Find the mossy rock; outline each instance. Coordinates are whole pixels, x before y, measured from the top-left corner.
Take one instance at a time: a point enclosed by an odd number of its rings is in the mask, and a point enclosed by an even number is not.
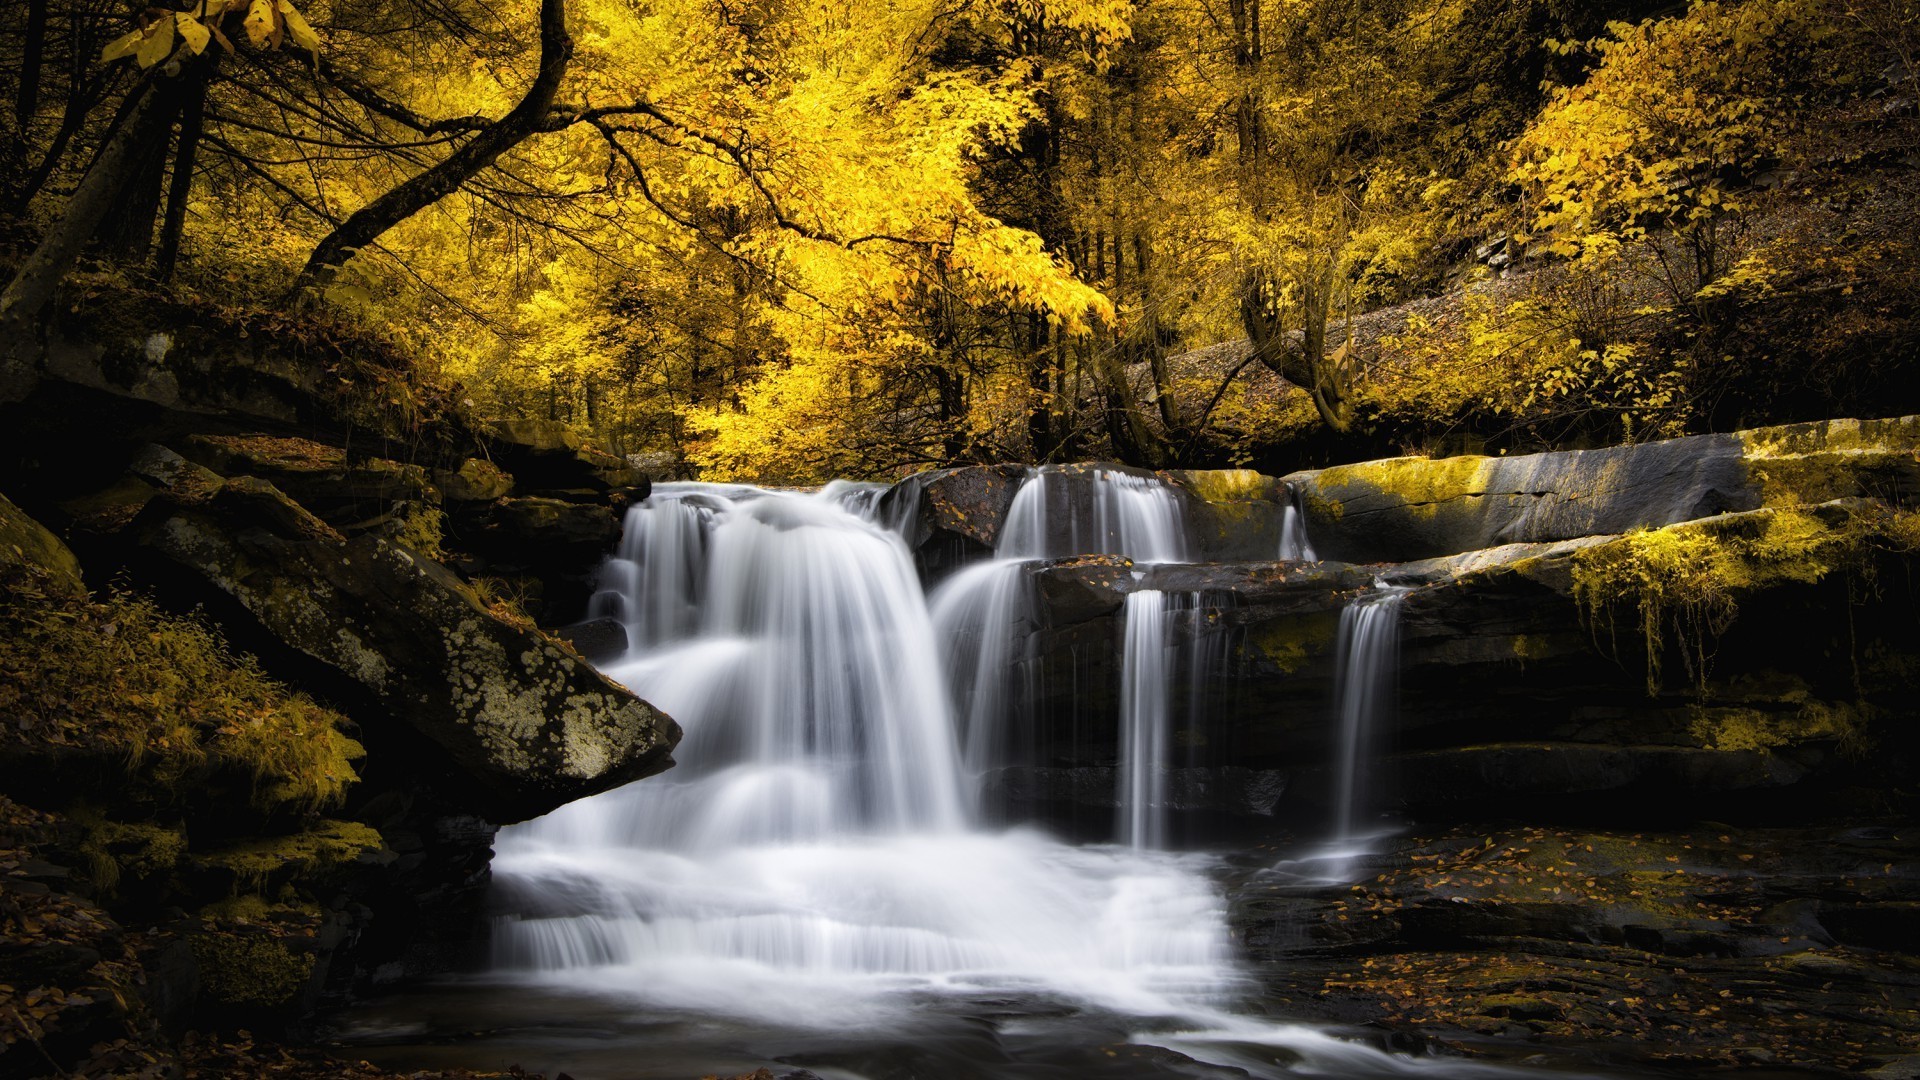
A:
[[[40,577],[42,587],[69,596],[85,595],[85,588],[78,559],[55,535],[0,494],[0,578],[16,574],[33,573]]]
[[[266,932],[231,933],[207,932],[193,935],[191,943],[203,996],[217,1006],[250,1010],[276,1010],[297,1007],[313,979],[316,956],[310,948]]]
[[[192,861],[197,870],[230,880],[234,891],[263,892],[278,884],[291,883],[310,888],[338,880],[356,866],[372,859],[386,849],[378,830],[356,822],[325,820],[304,831],[290,835],[252,840],[217,851],[193,855]]]
[[[1277,479],[1249,469],[1176,471],[1164,476],[1185,494],[1188,532],[1193,548],[1192,557],[1199,561],[1257,560],[1277,558],[1281,536],[1282,515],[1290,499],[1289,489]]]

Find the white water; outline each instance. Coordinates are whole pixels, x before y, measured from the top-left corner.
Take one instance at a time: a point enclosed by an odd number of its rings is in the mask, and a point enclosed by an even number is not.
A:
[[[501,977],[607,997],[711,1029],[720,1017],[765,1031],[893,1032],[910,1039],[935,1003],[981,997],[996,1014],[1023,1000],[1056,1017],[1049,1000],[1136,1017],[1135,1038],[1257,1075],[1396,1076],[1438,1067],[1453,1076],[1497,1071],[1396,1057],[1299,1025],[1276,1024],[1232,1012],[1250,981],[1234,961],[1224,900],[1205,857],[1151,850],[1153,825],[1132,832],[1140,846],[1069,846],[1030,830],[991,831],[979,825],[940,659],[940,638],[897,531],[871,522],[877,499],[840,490],[814,496],[665,484],[630,514],[626,542],[601,603],[639,630],[632,653],[608,672],[677,718],[686,730],[676,769],[500,833],[493,870],[510,914],[495,925],[496,969]],[[1165,756],[1166,596],[1149,590],[1128,599],[1129,692],[1142,711],[1162,713],[1131,758],[1143,766],[1134,804],[1150,808]],[[969,585],[985,599],[945,601],[980,626],[975,654],[985,655],[1018,602]],[[1093,530],[1162,554],[1179,550],[1153,525]],[[991,687],[961,693],[981,722],[994,719]],[[1022,555],[1058,550],[1042,530],[1020,538]],[[966,757],[990,756],[968,730]],[[1158,497],[1134,500],[1158,516]]]
[[[1068,471],[1048,466],[1032,470],[1013,498],[995,548],[996,557],[1004,559],[1049,559],[1091,554],[1120,554],[1140,563],[1185,562],[1188,548],[1181,504],[1175,490],[1155,479],[1104,467]]]
[[[1031,672],[1024,646],[1036,608],[1028,569],[1038,561],[1084,554],[1121,554],[1139,563],[1183,562],[1188,550],[1183,509],[1175,490],[1157,480],[1107,468],[1067,470],[1042,466],[1031,470],[1011,501],[990,561],[962,568],[940,584],[928,601],[944,658],[946,679],[955,694],[964,765],[976,783],[997,766],[1030,763],[1031,752],[1019,734],[1030,730]]]
[[[1119,835],[1122,842],[1139,850],[1165,847],[1166,768],[1170,741],[1170,678],[1167,637],[1168,612],[1165,593],[1143,589],[1127,596],[1124,607],[1124,640],[1121,657],[1121,750],[1118,768]]]
[[[1400,612],[1408,589],[1382,586],[1354,600],[1343,610],[1339,630],[1336,673],[1339,738],[1334,766],[1335,810],[1331,839],[1335,847],[1348,846],[1358,839],[1357,828],[1368,798],[1366,779],[1369,748],[1378,731],[1390,718],[1398,673]]]
[[[607,672],[676,717],[686,730],[674,770],[502,832],[493,871],[522,910],[496,925],[496,964],[523,977],[595,986],[665,1007],[827,1026],[867,1020],[902,1003],[901,992],[1020,987],[1152,1016],[1211,1009],[1236,987],[1221,897],[1209,886],[1202,857],[1065,846],[1031,832],[985,833],[976,822],[929,612],[900,537],[848,511],[842,491],[813,496],[665,484],[629,517],[624,579],[637,585],[617,608],[632,626],[664,627]],[[988,600],[981,618],[1011,609],[1011,603]],[[687,597],[698,602],[689,619],[678,615]],[[661,551],[671,555],[667,569],[649,565]]]
[[[1288,484],[1286,504],[1282,507],[1280,544],[1277,557],[1281,561],[1317,561],[1318,557],[1311,543],[1306,524],[1306,517],[1299,488]]]

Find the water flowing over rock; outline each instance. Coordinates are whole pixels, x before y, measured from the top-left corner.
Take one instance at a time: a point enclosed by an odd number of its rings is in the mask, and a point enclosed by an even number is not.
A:
[[[1165,844],[1163,811],[1167,801],[1166,778],[1170,745],[1170,709],[1166,635],[1167,607],[1165,594],[1153,589],[1131,593],[1125,601],[1123,646],[1121,655],[1119,839],[1136,848],[1158,848]]]
[[[1399,613],[1408,591],[1403,588],[1384,588],[1355,599],[1341,614],[1337,652],[1336,677],[1339,732],[1335,776],[1335,811],[1331,840],[1338,847],[1353,843],[1369,801],[1368,771],[1373,755],[1373,742],[1384,723],[1391,722],[1399,664]]]
[[[514,985],[609,995],[652,1019],[668,1012],[833,1043],[848,1025],[890,1044],[960,1011],[1002,1046],[1049,1015],[1104,1016],[1168,1064],[1381,1076],[1423,1067],[1257,1016],[1246,989],[1283,987],[1281,1012],[1399,1022],[1338,989],[1364,983],[1491,1035],[1598,1030],[1651,956],[1720,957],[1726,977],[1766,998],[1792,979],[1756,961],[1890,937],[1883,907],[1822,876],[1815,905],[1739,884],[1738,853],[1716,851],[1711,890],[1683,889],[1697,819],[1760,821],[1825,792],[1886,792],[1913,740],[1873,718],[1900,715],[1911,681],[1887,658],[1920,651],[1905,594],[1858,591],[1858,581],[1905,581],[1920,544],[1909,512],[1867,494],[1901,490],[1920,453],[1920,424],[1905,421],[1751,432],[1671,446],[1525,459],[1403,460],[1277,479],[1239,472],[1154,474],[1105,465],[945,470],[891,486],[835,484],[814,495],[703,485],[666,486],[631,512],[620,552],[602,571],[590,612],[634,642],[609,671],[689,724],[677,773],[575,804],[501,836],[494,974]],[[1866,961],[1829,980],[1847,1039],[1868,1039],[1869,989],[1899,966]],[[1533,941],[1551,954],[1601,958],[1597,989],[1559,990],[1558,961],[1529,954]],[[1543,842],[1556,822],[1599,817],[1654,831]],[[1621,872],[1622,848],[1672,835],[1673,862]],[[1884,763],[1840,749],[1869,729],[1890,749]],[[1722,999],[1749,1039],[1766,1023],[1747,1003]],[[1738,926],[1718,925],[1701,903],[1738,908]],[[1261,838],[1220,859],[1185,851]],[[1154,1031],[1149,1014],[1211,1034]],[[1678,566],[1686,593],[1658,593]],[[1409,816],[1443,833],[1404,835]],[[1908,896],[1899,874],[1874,889]],[[1499,942],[1498,963],[1469,950]],[[1427,999],[1424,984],[1466,989]],[[1560,864],[1597,868],[1577,881]]]
[[[636,648],[609,672],[686,723],[681,766],[666,777],[586,801],[502,834],[496,869],[510,911],[496,928],[496,962],[527,977],[574,981],[590,970],[595,982],[661,1004],[799,1022],[834,1023],[849,1010],[878,1008],[881,994],[1007,980],[1135,1011],[1201,1006],[1232,982],[1219,898],[1177,857],[1067,847],[1031,834],[982,832],[969,756],[984,761],[1000,753],[980,732],[956,727],[939,661],[941,641],[901,535],[848,510],[872,511],[874,503],[834,490],[816,496],[667,484],[630,513],[626,545],[607,573],[598,609],[632,627]],[[971,624],[997,638],[1017,604],[955,581],[946,628]],[[965,687],[961,698],[991,696],[996,687]],[[1021,570],[1025,561],[1012,557],[985,568]],[[1168,530],[1123,534],[1166,542]],[[1117,515],[1102,536],[1121,537]]]

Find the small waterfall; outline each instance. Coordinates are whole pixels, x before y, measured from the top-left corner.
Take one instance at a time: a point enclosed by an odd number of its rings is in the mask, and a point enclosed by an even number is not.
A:
[[[1382,726],[1391,719],[1398,675],[1400,612],[1409,589],[1383,586],[1355,599],[1341,613],[1336,668],[1339,738],[1334,766],[1335,808],[1332,837],[1335,847],[1347,846],[1357,839],[1356,827],[1368,797],[1365,772],[1371,743]]]
[[[1031,470],[1011,503],[998,536],[992,561],[964,568],[941,583],[928,602],[938,638],[945,644],[946,672],[958,714],[964,763],[976,778],[999,766],[1031,763],[1031,750],[1015,733],[1030,731],[1032,677],[1024,645],[1036,605],[1028,570],[1036,561],[1085,554],[1121,554],[1140,562],[1181,562],[1187,553],[1185,513],[1175,489],[1155,478],[1099,467],[1081,471],[1042,467]]]
[[[997,559],[964,568],[945,580],[928,601],[938,640],[944,644],[945,673],[954,697],[963,761],[969,773],[977,777],[998,766],[1028,762],[1027,748],[1016,744],[1013,732],[1029,731],[1030,699],[1024,645],[1036,605],[1025,559]]]
[[[1171,738],[1170,679],[1167,636],[1168,613],[1165,594],[1156,590],[1142,590],[1127,595],[1124,606],[1124,638],[1120,674],[1120,752],[1118,766],[1119,840],[1131,847],[1148,849],[1164,847],[1166,836],[1167,771]]]
[[[1278,555],[1279,561],[1317,561],[1318,557],[1311,543],[1306,525],[1303,497],[1298,486],[1288,484],[1287,489],[1287,501],[1282,509],[1280,541]]]
[[[1175,489],[1156,478],[1103,467],[1070,471],[1042,466],[1029,473],[1010,506],[996,544],[997,558],[1046,559],[1093,554],[1120,554],[1142,564],[1188,561],[1184,508]]]

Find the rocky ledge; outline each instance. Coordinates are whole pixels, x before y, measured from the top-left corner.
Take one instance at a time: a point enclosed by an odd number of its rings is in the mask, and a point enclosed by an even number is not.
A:
[[[155,330],[136,337],[78,328],[56,332],[42,367],[0,403],[0,924],[0,1077],[48,1075],[376,1075],[251,1043],[241,1031],[296,1038],[314,1008],[386,982],[468,966],[485,956],[484,896],[495,829],[669,767],[680,730],[671,719],[598,674],[569,640],[542,626],[580,617],[594,569],[618,536],[623,508],[648,492],[643,476],[556,424],[482,424],[438,392],[358,356],[280,336]],[[78,415],[99,421],[82,439],[61,428]],[[164,324],[168,311],[141,311],[126,320]]]

